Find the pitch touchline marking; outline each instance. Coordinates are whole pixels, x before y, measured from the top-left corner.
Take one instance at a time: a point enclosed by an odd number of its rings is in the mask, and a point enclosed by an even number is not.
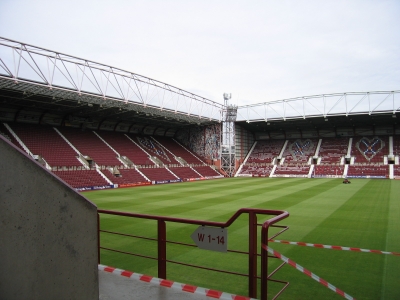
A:
[[[286,244],[302,246],[319,248],[337,250],[341,250],[359,252],[382,254],[400,256],[400,253],[377,250],[365,249],[353,247],[349,247],[337,246],[330,245],[316,244],[301,242],[294,242],[282,240],[269,240],[269,242],[273,242]]]
[[[261,246],[271,254],[280,259],[289,265],[313,279],[336,293],[349,300],[355,300],[355,298],[334,286],[315,274],[301,266],[292,260],[284,256],[283,255],[264,244]]]

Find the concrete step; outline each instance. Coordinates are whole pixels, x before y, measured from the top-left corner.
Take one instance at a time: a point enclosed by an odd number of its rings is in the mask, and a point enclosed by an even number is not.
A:
[[[128,300],[132,299],[139,300],[143,299],[166,300],[204,300],[221,299],[230,300],[234,299],[249,300],[252,298],[239,296],[217,291],[171,281],[118,269],[105,266],[99,264],[99,300]]]

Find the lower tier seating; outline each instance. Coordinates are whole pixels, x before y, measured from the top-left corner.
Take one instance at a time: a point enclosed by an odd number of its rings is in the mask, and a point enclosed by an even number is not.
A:
[[[344,172],[344,165],[330,164],[326,165],[315,165],[313,175],[316,176],[342,176]]]
[[[197,166],[192,168],[196,170],[196,171],[204,177],[211,177],[216,176],[220,176],[222,175],[215,170],[209,166]]]
[[[109,180],[115,184],[127,184],[140,183],[147,182],[147,180],[135,169],[119,169],[120,176],[118,176],[114,175],[111,171],[107,170],[103,171],[103,173]]]
[[[189,167],[170,167],[169,169],[177,176],[181,179],[183,179],[200,178],[201,176],[192,169]]]
[[[378,176],[389,177],[389,166],[387,165],[374,165],[370,164],[372,165],[350,165],[348,171],[347,176]]]
[[[278,165],[274,173],[274,175],[308,175],[310,168],[310,166],[308,165],[301,165],[289,164],[287,165]]]
[[[263,176],[269,176],[273,168],[273,165],[260,166],[244,165],[240,173],[241,174]]]
[[[80,188],[93,186],[97,186],[110,185],[96,170],[72,170],[70,171],[53,171],[53,173],[59,177],[71,186],[75,188]]]
[[[152,181],[160,181],[173,180],[177,180],[177,178],[170,172],[165,168],[141,168],[140,171],[148,178]]]

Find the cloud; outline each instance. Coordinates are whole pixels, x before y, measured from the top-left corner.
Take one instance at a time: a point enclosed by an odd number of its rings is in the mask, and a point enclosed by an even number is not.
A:
[[[398,89],[400,80],[400,44],[399,21],[400,5],[398,1],[209,1],[85,1],[67,0],[56,1],[43,0],[39,1],[3,1],[0,10],[0,35],[9,38],[114,66],[162,81],[181,88],[199,92],[203,96],[222,103],[224,91],[232,93],[232,102],[238,104],[256,103],[292,97],[323,93]]]

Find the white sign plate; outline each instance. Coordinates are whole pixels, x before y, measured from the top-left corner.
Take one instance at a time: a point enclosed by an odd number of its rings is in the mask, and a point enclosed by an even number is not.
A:
[[[194,241],[197,246],[201,249],[216,251],[221,252],[227,252],[227,228],[208,227],[204,226],[199,226],[191,235],[192,240]]]

